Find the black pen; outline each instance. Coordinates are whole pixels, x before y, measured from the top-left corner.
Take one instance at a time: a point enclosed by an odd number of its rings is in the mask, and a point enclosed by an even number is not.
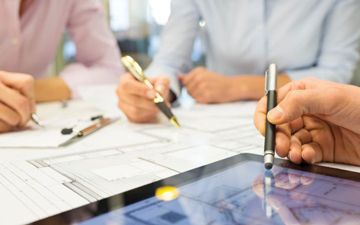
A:
[[[276,90],[277,84],[277,68],[275,64],[271,64],[265,74],[265,91],[267,98],[267,110],[266,115],[267,115],[269,111],[276,107],[277,103],[277,94]],[[264,152],[264,164],[266,169],[270,170],[273,166],[275,151],[276,126],[275,125],[270,123],[266,117],[265,137]]]
[[[176,117],[172,112],[170,108],[167,105],[164,98],[159,92],[155,90],[155,88],[153,85],[145,75],[141,67],[140,66],[132,57],[128,56],[124,56],[121,60],[124,65],[133,77],[140,82],[144,83],[148,88],[154,90],[156,94],[154,99],[153,100],[156,105],[160,110],[169,120],[175,127],[180,128],[180,125]]]

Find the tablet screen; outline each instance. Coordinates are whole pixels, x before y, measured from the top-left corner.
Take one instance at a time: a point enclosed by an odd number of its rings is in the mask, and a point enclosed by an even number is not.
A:
[[[84,225],[107,224],[115,225],[119,224],[130,225],[216,225],[257,224],[357,224],[360,220],[360,183],[355,181],[275,166],[271,172],[265,172],[263,163],[255,161],[244,161],[224,170],[208,175],[205,168],[203,177],[189,183],[170,188],[173,198],[164,200],[161,196],[154,196],[80,223]]]

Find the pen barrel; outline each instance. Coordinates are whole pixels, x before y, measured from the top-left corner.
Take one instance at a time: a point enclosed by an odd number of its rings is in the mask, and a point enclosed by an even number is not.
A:
[[[173,117],[174,117],[174,116],[170,109],[165,102],[158,102],[157,104],[156,102],[156,106],[160,109],[160,111],[164,113],[167,118],[170,119]]]
[[[266,118],[265,137],[265,143],[264,147],[265,155],[268,151],[272,151],[273,155],[274,154],[275,148],[276,126],[273,124],[271,124]],[[267,102],[267,112],[276,107],[277,103],[277,94],[275,90],[269,90],[267,94],[268,101]]]
[[[101,128],[102,128],[110,124],[111,123],[111,119],[107,118],[102,118],[96,123],[78,132],[77,136],[79,137],[83,137],[89,135],[93,133]]]

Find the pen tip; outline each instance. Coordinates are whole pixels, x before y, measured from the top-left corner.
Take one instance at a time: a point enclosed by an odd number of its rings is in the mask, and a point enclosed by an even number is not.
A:
[[[39,118],[37,114],[33,113],[31,116],[31,120],[37,125],[40,127],[43,127],[42,123],[41,123]]]
[[[266,169],[269,170],[271,170],[273,166],[273,164],[271,163],[266,163],[264,164]]]
[[[170,121],[176,128],[180,128],[181,126],[178,121],[176,117],[172,117],[170,120]]]

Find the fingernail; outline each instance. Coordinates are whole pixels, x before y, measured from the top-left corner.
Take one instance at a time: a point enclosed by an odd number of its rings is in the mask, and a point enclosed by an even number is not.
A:
[[[146,94],[149,99],[151,99],[155,98],[155,92],[151,90],[149,90],[149,92],[148,90]]]
[[[277,106],[268,113],[268,118],[270,122],[275,122],[281,119],[284,113],[283,109],[279,106]]]
[[[293,159],[297,157],[295,156],[297,156],[295,151],[290,151],[289,154],[289,158],[293,161],[295,160]]]
[[[156,84],[156,87],[155,88],[158,92],[163,93],[165,88],[166,87],[162,84]]]

